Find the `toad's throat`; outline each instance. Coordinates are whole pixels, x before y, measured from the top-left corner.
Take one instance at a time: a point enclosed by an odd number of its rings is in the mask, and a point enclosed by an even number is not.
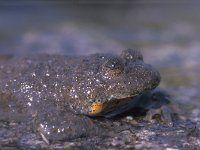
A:
[[[124,107],[130,103],[130,101],[133,101],[134,97],[128,97],[126,98],[118,99],[114,99],[110,101],[104,103],[98,102],[93,102],[90,109],[91,110],[89,114],[89,116],[105,116],[103,115],[107,114],[111,113],[117,109],[121,109],[119,108]]]

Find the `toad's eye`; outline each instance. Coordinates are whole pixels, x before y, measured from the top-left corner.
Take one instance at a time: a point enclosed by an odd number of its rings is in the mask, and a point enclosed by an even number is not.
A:
[[[118,76],[122,73],[124,69],[124,65],[120,59],[116,58],[112,58],[110,59],[104,63],[102,67],[102,71],[103,71],[105,75],[112,78],[113,77]]]
[[[143,61],[143,57],[140,51],[138,50],[126,49],[128,50],[124,50],[121,55],[123,59],[125,59],[127,62],[132,61],[139,61],[137,60]]]

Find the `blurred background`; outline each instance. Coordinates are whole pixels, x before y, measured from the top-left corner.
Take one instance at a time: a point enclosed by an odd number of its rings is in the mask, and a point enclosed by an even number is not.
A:
[[[162,81],[160,86],[168,90],[184,103],[190,103],[200,107],[200,67],[199,63],[200,53],[200,4],[198,1],[170,0],[169,1],[127,0],[122,1],[116,0],[105,1],[85,0],[70,0],[66,1],[60,0],[40,0],[30,1],[26,0],[0,1],[0,55],[15,55],[20,56],[29,55],[35,53],[43,53],[67,55],[85,55],[98,52],[106,52],[119,54],[123,49],[132,48],[140,49],[144,56],[144,61],[153,65],[161,72]]]

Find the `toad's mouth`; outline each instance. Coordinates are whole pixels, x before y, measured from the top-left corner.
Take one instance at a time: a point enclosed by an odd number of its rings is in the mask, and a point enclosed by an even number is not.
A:
[[[100,102],[93,102],[90,109],[91,111],[89,112],[89,116],[107,116],[105,115],[110,114],[117,111],[117,109],[122,110],[120,109],[125,109],[131,101],[133,101],[135,96],[131,97],[128,97],[120,99],[114,99],[107,102],[102,103]]]

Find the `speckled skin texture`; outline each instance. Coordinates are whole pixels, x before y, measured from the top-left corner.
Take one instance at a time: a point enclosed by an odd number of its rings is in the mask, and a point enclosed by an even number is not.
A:
[[[104,116],[109,115],[124,106],[135,97],[145,92],[155,88],[160,83],[160,76],[157,70],[151,66],[144,63],[141,53],[139,51],[131,50],[124,50],[120,56],[117,56],[109,54],[97,54],[81,57],[75,57],[43,55],[24,58],[12,58],[8,61],[1,60],[0,63],[0,119],[11,120],[22,122],[26,120],[27,124],[31,124],[34,131],[37,131],[49,139],[61,139],[66,138],[68,139],[98,133],[99,129],[93,121],[84,115],[95,116]],[[103,106],[101,111],[91,114],[93,103],[99,102]]]

